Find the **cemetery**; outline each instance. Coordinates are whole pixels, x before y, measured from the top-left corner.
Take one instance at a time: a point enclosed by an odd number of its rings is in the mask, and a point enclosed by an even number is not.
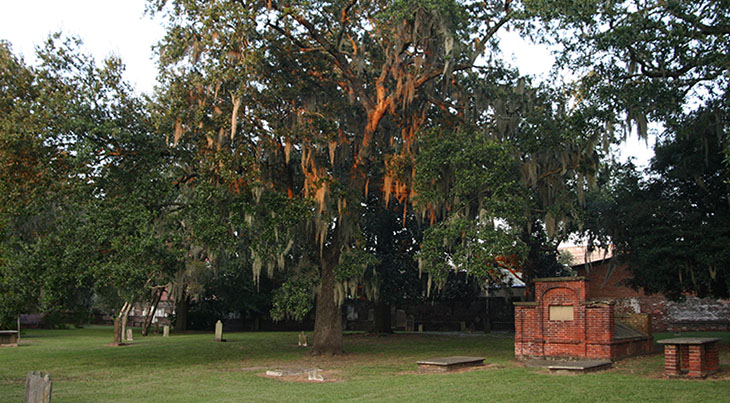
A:
[[[108,401],[168,401],[172,402],[223,401],[323,401],[358,399],[370,401],[437,400],[482,401],[487,398],[502,401],[530,401],[539,393],[542,400],[661,401],[716,401],[717,397],[727,394],[730,381],[730,337],[726,332],[684,333],[683,337],[703,337],[702,341],[715,340],[719,368],[698,381],[666,376],[663,344],[656,344],[652,353],[613,361],[611,368],[575,373],[569,366],[580,361],[551,361],[552,368],[531,366],[515,358],[515,342],[512,332],[398,332],[390,336],[374,336],[359,332],[345,332],[345,355],[331,357],[311,355],[311,346],[300,346],[301,332],[225,332],[215,335],[215,328],[207,332],[195,331],[135,337],[120,347],[109,346],[111,327],[92,326],[82,329],[53,330],[45,329],[25,330],[18,347],[0,349],[0,395],[3,401],[22,401],[30,372],[42,373],[52,381],[53,402]],[[674,334],[654,334],[656,340],[673,339]],[[226,344],[214,341],[214,335],[227,340]],[[441,366],[450,364],[456,367],[446,369]]]
[[[24,402],[414,401],[557,401],[715,402],[730,395],[730,1],[602,0],[366,0],[129,0],[122,2],[36,2],[6,2],[0,14],[0,402]]]

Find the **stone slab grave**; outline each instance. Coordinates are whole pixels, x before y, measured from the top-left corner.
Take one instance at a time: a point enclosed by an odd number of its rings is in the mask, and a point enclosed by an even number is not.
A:
[[[126,330],[126,340],[131,341],[133,341],[133,330],[129,328],[127,329]]]
[[[299,368],[295,369],[283,369],[267,370],[266,374],[267,376],[280,377],[296,376],[300,375],[307,374],[308,380],[312,381],[324,381],[323,377],[320,373],[322,370],[318,368]]]
[[[483,366],[484,357],[454,356],[448,357],[435,358],[419,361],[417,361],[419,372],[448,372],[467,367]]]
[[[607,369],[612,367],[612,361],[608,360],[556,360],[535,359],[525,361],[525,366],[535,368],[546,368],[552,373],[583,373]]]
[[[26,381],[25,394],[24,403],[50,403],[52,392],[52,382],[48,373],[44,375],[41,371],[37,374],[34,372],[30,372],[27,376]]]
[[[18,347],[18,330],[0,330],[0,347]]]

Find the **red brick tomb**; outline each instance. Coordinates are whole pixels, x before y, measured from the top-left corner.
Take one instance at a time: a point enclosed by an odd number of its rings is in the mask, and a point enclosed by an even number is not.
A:
[[[527,302],[515,303],[515,355],[518,360],[537,359],[592,359],[615,360],[625,357],[653,352],[653,342],[648,315],[637,314],[630,317],[618,318],[614,316],[614,306],[610,301],[589,300],[587,281],[584,277],[566,277],[535,279],[535,302]]]

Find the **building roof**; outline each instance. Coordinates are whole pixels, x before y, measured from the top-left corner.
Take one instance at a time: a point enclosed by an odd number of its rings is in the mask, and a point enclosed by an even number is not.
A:
[[[571,254],[573,258],[571,266],[580,266],[585,264],[598,262],[612,257],[612,249],[596,249],[590,252],[587,251],[587,245],[583,245],[581,246],[575,246],[559,247],[558,250],[561,253],[568,251]]]

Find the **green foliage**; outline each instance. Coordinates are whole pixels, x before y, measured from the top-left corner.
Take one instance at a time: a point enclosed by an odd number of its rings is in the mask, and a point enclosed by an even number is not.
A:
[[[350,248],[345,252],[340,255],[340,260],[334,271],[336,280],[341,282],[344,281],[361,278],[367,268],[378,264],[378,260],[376,256],[361,249]]]
[[[691,2],[673,0],[631,1],[525,1],[529,17],[538,16],[546,25],[532,27],[547,38],[553,38],[565,48],[559,64],[582,76],[584,87],[580,90],[583,96],[592,98],[602,109],[624,112],[629,120],[635,122],[641,134],[646,135],[647,120],[675,120],[683,116],[683,107],[696,95],[707,101],[722,98],[722,93],[727,86],[727,68],[730,45],[730,8],[727,3],[708,0]]]
[[[587,213],[593,217],[592,236],[606,244],[613,243],[633,274],[631,285],[642,288],[650,293],[660,292],[672,298],[680,298],[686,294],[726,298],[730,293],[730,256],[726,246],[730,240],[730,206],[727,168],[723,163],[723,149],[727,140],[727,104],[699,109],[680,123],[669,128],[655,148],[655,155],[646,176],[639,175],[631,164],[616,166],[614,180],[608,183],[603,192],[594,196]]]
[[[312,290],[316,282],[310,278],[297,277],[289,279],[282,284],[281,287],[274,291],[273,298],[273,305],[271,311],[271,317],[275,320],[280,320],[287,318],[302,321],[313,308],[313,299]]]
[[[419,258],[423,261],[419,266],[426,270],[440,288],[445,282],[451,269],[463,270],[483,281],[497,281],[502,278],[495,259],[506,256],[523,256],[519,232],[522,223],[525,200],[521,198],[522,192],[518,181],[519,175],[512,151],[507,143],[499,143],[471,133],[458,133],[444,134],[433,132],[424,138],[418,160],[416,178],[417,182],[418,204],[425,212],[437,209],[447,218],[425,230]]]
[[[7,46],[0,46],[3,85],[15,102],[0,102],[7,113],[0,117],[0,153],[13,163],[1,168],[10,170],[0,181],[3,197],[9,196],[0,210],[0,282],[7,286],[1,291],[15,302],[2,306],[7,312],[36,311],[50,313],[69,310],[88,310],[94,299],[94,290],[113,290],[123,299],[132,300],[147,293],[149,287],[162,284],[179,263],[180,251],[173,230],[176,224],[170,217],[174,196],[172,183],[165,175],[170,165],[163,138],[150,133],[151,122],[143,103],[120,78],[124,67],[118,59],[109,59],[100,64],[78,52],[80,41],[54,35],[39,52],[40,65],[28,68],[14,57]]]

